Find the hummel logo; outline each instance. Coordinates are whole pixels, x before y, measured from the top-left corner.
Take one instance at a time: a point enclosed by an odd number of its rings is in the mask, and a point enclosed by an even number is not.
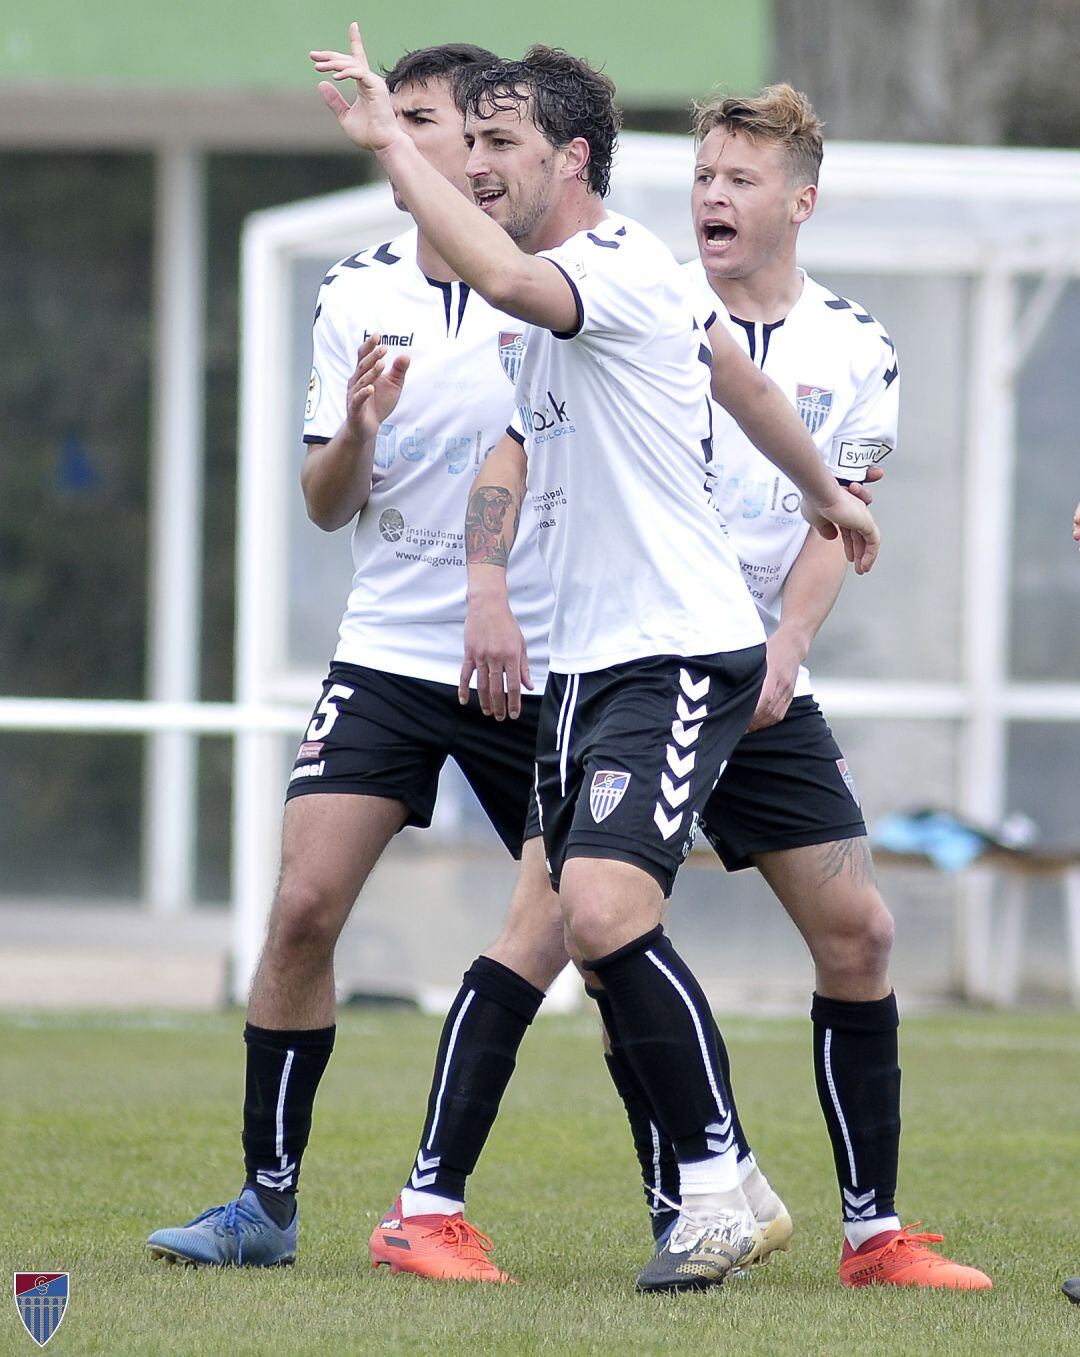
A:
[[[413,346],[415,331],[408,334],[392,334],[380,332],[380,343],[384,346],[409,347]],[[363,338],[366,342],[371,336],[371,332],[365,330]]]
[[[707,675],[695,683],[685,669],[680,669],[680,685],[684,694],[689,698],[696,701],[705,697],[710,687],[710,679]]]
[[[658,802],[654,809],[654,821],[665,841],[671,838],[678,831],[683,819],[683,812],[679,813],[673,817],[669,818],[662,809]]]
[[[679,719],[684,722],[696,722],[704,720],[707,714],[707,705],[703,704],[691,710],[683,697],[679,695],[676,706]]]
[[[871,1188],[866,1193],[859,1195],[845,1187],[842,1191],[845,1218],[849,1220],[863,1220],[872,1219],[876,1213],[875,1189]]]
[[[682,721],[677,720],[672,723],[671,729],[673,738],[680,747],[686,748],[695,743],[700,733],[701,727],[700,723],[691,727],[685,726]]]
[[[690,786],[688,781],[676,786],[666,774],[661,773],[661,786],[662,792],[669,805],[673,808],[677,808],[683,804],[689,796]]]
[[[418,1190],[422,1189],[431,1185],[436,1181],[437,1171],[441,1162],[441,1156],[435,1155],[428,1158],[420,1150],[417,1155],[416,1165],[410,1179],[411,1186]]]
[[[692,751],[684,756],[680,757],[676,750],[668,744],[666,752],[668,766],[677,778],[685,778],[693,771],[696,761],[696,752]]]

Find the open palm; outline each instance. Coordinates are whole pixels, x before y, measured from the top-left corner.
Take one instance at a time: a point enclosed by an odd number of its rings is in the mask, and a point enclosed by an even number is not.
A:
[[[371,69],[363,45],[358,25],[354,22],[349,25],[349,54],[330,51],[311,51],[309,55],[318,71],[332,74],[335,82],[350,79],[356,81],[357,99],[350,105],[333,82],[324,81],[319,84],[320,94],[352,141],[362,148],[378,152],[389,146],[401,133],[396,120],[385,81]]]

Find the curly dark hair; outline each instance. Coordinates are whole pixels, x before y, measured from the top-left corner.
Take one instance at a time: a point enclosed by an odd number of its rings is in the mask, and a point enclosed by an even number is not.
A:
[[[606,74],[562,50],[534,44],[520,60],[500,61],[490,65],[472,67],[463,73],[458,98],[468,116],[483,119],[512,109],[527,116],[553,146],[561,149],[580,136],[589,144],[589,159],[579,175],[592,192],[603,198],[609,192],[611,166],[622,118],[615,104],[615,85]]]
[[[455,91],[468,69],[498,65],[501,59],[487,49],[469,43],[450,43],[408,51],[390,68],[382,68],[389,92],[393,93],[401,87],[410,84],[426,84],[429,80],[438,79],[448,80]]]

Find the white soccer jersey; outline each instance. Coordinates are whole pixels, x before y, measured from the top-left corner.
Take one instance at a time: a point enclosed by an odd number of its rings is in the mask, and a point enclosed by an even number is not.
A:
[[[892,342],[880,324],[858,305],[833,293],[804,274],[802,294],[784,319],[769,325],[732,317],[711,287],[700,261],[683,266],[699,312],[710,309],[753,361],[779,386],[801,415],[827,466],[842,480],[864,480],[867,468],[883,459],[896,443],[899,395],[898,367]],[[757,450],[730,416],[718,410],[714,440],[715,496],[729,529],[749,589],[770,636],[780,623],[783,584],[810,530],[800,511],[801,495],[795,485]],[[811,692],[808,670],[801,668],[794,695]]]
[[[463,283],[432,283],[416,263],[416,229],[337,263],[328,273],[319,294],[313,334],[313,365],[305,414],[304,442],[328,442],[344,422],[347,382],[357,362],[357,350],[370,333],[379,331],[392,359],[400,351],[411,358],[399,404],[378,433],[370,498],[352,529],[354,576],[334,659],[456,686],[462,663],[467,578],[463,526],[469,489],[479,466],[502,435],[514,407],[514,382],[524,346],[524,324],[498,312]],[[526,509],[509,563],[508,582],[513,610],[525,637],[535,689],[541,692],[547,673],[547,637],[553,603],[546,572],[538,553],[534,514]]]
[[[517,386],[518,408],[511,431],[526,445],[529,490],[539,520],[540,548],[551,574],[556,599],[551,635],[551,668],[558,673],[588,672],[645,656],[710,654],[761,644],[764,632],[741,579],[738,562],[706,483],[713,418],[710,400],[711,348],[694,315],[683,277],[667,247],[641,225],[623,217],[611,216],[544,254],[564,272],[578,296],[580,326],[570,338],[531,326]]]

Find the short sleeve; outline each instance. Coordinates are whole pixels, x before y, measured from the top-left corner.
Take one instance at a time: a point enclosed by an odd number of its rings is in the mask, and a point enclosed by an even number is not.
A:
[[[614,227],[609,223],[601,223],[594,231],[580,232],[558,248],[542,252],[540,256],[551,261],[563,274],[574,293],[578,311],[578,326],[569,332],[553,332],[556,338],[580,341],[591,346],[606,349],[636,348],[656,332],[664,308],[670,308],[671,279],[667,274],[677,268],[673,260],[653,259],[646,245],[629,237],[625,226]]]
[[[356,365],[356,354],[349,352],[346,342],[336,321],[329,283],[324,283],[319,296],[312,332],[312,363],[304,411],[304,429],[303,438],[305,442],[326,442],[333,438],[344,422],[348,381]]]
[[[865,480],[869,469],[883,461],[896,446],[899,409],[899,373],[894,349],[890,340],[882,333],[883,355],[864,380],[852,405],[835,433],[827,452],[827,461],[830,469],[840,480],[860,482]]]
[[[524,412],[520,405],[515,408],[512,418],[506,429],[506,434],[523,446],[527,443],[527,429]]]

